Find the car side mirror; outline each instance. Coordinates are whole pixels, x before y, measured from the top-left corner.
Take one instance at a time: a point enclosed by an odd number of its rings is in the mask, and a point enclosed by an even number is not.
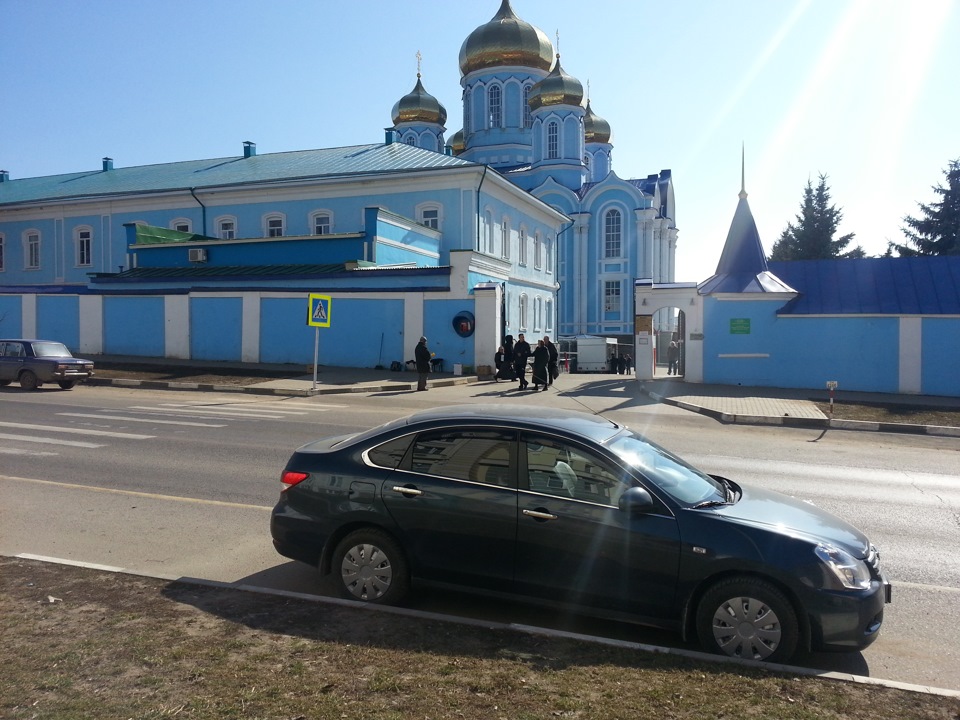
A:
[[[641,513],[651,510],[654,506],[654,502],[652,497],[646,489],[639,487],[631,487],[622,494],[618,502],[619,509],[629,513]]]

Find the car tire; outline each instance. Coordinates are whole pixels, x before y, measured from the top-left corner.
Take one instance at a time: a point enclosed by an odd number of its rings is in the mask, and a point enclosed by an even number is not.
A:
[[[383,531],[370,528],[355,531],[346,536],[337,546],[332,557],[332,569],[340,595],[348,599],[390,605],[400,603],[409,591],[409,571],[407,561],[395,540]]]
[[[73,388],[77,384],[77,380],[63,380],[58,382],[59,387],[64,390],[69,390]]]
[[[797,646],[799,634],[796,612],[784,593],[769,582],[755,578],[733,578],[718,582],[705,593],[697,608],[697,630],[700,641],[705,650],[734,657],[772,662],[785,662],[792,656]]]
[[[39,379],[35,373],[29,370],[24,370],[19,377],[19,383],[22,389],[27,390],[33,390],[39,387],[40,385]]]

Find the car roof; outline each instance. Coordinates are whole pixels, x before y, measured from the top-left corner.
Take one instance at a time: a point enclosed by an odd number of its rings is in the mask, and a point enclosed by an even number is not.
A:
[[[492,424],[506,423],[535,430],[555,430],[585,437],[602,442],[622,431],[625,427],[602,416],[573,410],[532,405],[472,404],[463,404],[433,408],[418,412],[396,421],[399,424],[467,424],[471,423]]]

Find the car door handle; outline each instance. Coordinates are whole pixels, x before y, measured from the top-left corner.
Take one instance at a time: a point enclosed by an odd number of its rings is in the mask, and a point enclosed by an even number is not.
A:
[[[395,492],[411,497],[421,496],[423,492],[415,488],[408,487],[402,486],[393,486],[392,489]]]
[[[559,517],[550,513],[540,511],[532,510],[528,510],[526,509],[522,511],[523,514],[534,518],[540,520],[554,520]]]

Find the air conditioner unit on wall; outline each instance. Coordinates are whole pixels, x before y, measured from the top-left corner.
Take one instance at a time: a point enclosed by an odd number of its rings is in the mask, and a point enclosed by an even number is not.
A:
[[[199,263],[203,263],[207,262],[207,250],[204,248],[192,248],[188,250],[188,258],[190,262]]]

